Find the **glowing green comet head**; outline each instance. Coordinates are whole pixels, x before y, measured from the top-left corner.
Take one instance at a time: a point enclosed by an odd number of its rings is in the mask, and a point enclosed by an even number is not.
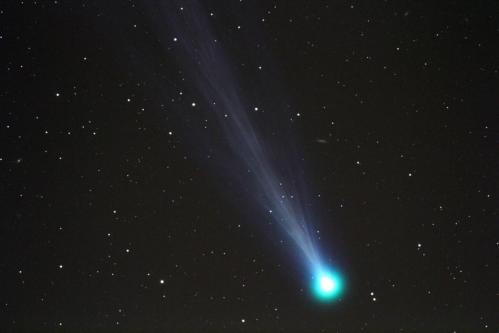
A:
[[[312,282],[312,288],[314,296],[321,301],[331,301],[337,299],[342,294],[343,290],[343,281],[341,277],[338,273],[334,272],[326,271],[321,271],[313,277]]]

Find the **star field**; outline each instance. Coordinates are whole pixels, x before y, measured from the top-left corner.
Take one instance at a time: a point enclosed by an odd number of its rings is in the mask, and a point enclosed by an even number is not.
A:
[[[276,208],[251,201],[260,195],[249,179],[253,171],[233,162],[233,142],[220,128],[235,118],[231,109],[212,112],[223,103],[209,100],[199,87],[196,52],[182,56],[186,36],[171,29],[158,1],[58,1],[11,1],[0,3],[0,193],[2,212],[0,235],[0,332],[496,332],[499,328],[499,227],[498,223],[499,137],[499,5],[493,1],[385,1],[363,2],[291,1],[202,1],[201,12],[213,31],[213,39],[201,41],[223,49],[227,65],[244,95],[241,105],[264,144],[268,158],[282,177],[275,182],[287,190],[281,200],[300,201],[313,218],[311,232],[328,263],[338,264],[342,274],[322,277],[312,284],[293,253],[293,241],[278,228]],[[194,2],[180,1],[168,15],[183,18]],[[331,302],[321,302],[313,295],[317,290],[340,295]],[[197,23],[182,21],[189,28]]]

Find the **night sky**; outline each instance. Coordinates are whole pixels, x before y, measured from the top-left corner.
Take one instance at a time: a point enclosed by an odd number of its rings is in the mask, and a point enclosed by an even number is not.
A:
[[[0,204],[2,208],[0,231],[0,332],[495,332],[499,331],[499,3],[495,1],[166,1],[20,1],[8,0],[0,3]],[[306,261],[272,211],[274,182],[289,202],[303,212],[314,243],[326,263],[341,272],[345,287],[338,299],[323,303],[312,295]],[[245,120],[234,128],[235,119]]]

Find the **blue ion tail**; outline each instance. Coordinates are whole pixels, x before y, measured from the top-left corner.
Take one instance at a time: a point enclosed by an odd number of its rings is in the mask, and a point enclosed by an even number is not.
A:
[[[285,181],[267,153],[270,149],[264,145],[265,141],[260,136],[249,115],[248,105],[241,91],[243,90],[236,79],[238,72],[233,72],[231,63],[224,51],[223,43],[216,43],[217,38],[201,1],[186,1],[187,11],[178,11],[179,5],[175,0],[163,1],[171,29],[175,34],[177,57],[185,60],[185,71],[191,73],[200,95],[204,100],[207,111],[213,112],[219,121],[217,128],[222,132],[232,151],[234,159],[226,162],[242,166],[240,174],[248,177],[240,177],[250,185],[256,203],[260,204],[263,212],[272,207],[270,218],[274,220],[289,237],[296,246],[297,257],[304,258],[307,271],[312,273],[312,294],[320,301],[335,301],[343,294],[344,282],[339,273],[322,264],[316,242],[312,232],[312,225],[308,223],[304,211],[305,204],[288,195],[289,190],[294,192],[294,182],[290,182],[290,188],[286,190]],[[168,50],[174,46],[167,44]]]
[[[312,277],[311,287],[314,298],[322,302],[329,302],[334,301],[339,299],[343,293],[344,289],[344,284],[343,279],[339,273],[335,271],[331,270],[318,270]]]

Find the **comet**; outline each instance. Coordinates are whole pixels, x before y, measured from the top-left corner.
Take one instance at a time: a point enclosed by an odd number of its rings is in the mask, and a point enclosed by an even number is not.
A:
[[[226,177],[231,177],[243,185],[251,200],[265,216],[263,219],[270,219],[293,245],[290,249],[304,268],[310,283],[310,294],[319,301],[325,302],[339,299],[344,291],[344,280],[337,267],[332,267],[331,260],[322,254],[319,248],[316,230],[306,214],[305,196],[280,172],[282,168],[275,167],[275,158],[248,113],[258,109],[247,102],[231,63],[230,58],[215,32],[209,19],[209,12],[197,1],[185,2],[182,6],[174,1],[152,2],[152,12],[159,16],[158,21],[159,31],[166,35],[162,43],[169,54],[173,53],[200,97],[188,107],[205,107],[205,111],[215,115],[218,128],[229,147],[230,153],[228,160],[223,163],[230,166],[232,172],[228,172]],[[163,26],[165,16],[167,23],[166,33]],[[294,178],[303,177],[301,173],[293,175]]]
[[[327,271],[323,270],[318,272],[313,276],[312,281],[312,289],[315,297],[322,301],[329,301],[338,299],[342,293],[344,286],[343,280],[340,275],[336,272]]]

